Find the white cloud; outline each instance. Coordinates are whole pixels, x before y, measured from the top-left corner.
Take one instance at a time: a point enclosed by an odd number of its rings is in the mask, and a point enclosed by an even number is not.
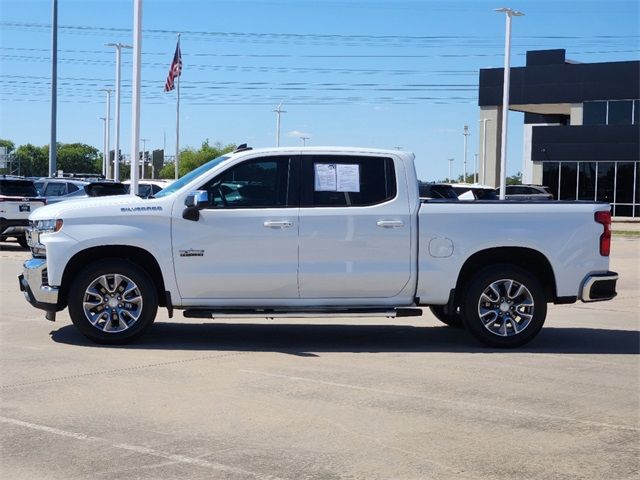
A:
[[[292,130],[287,133],[288,136],[297,138],[304,137],[310,138],[313,136],[309,133],[304,132],[297,130]]]

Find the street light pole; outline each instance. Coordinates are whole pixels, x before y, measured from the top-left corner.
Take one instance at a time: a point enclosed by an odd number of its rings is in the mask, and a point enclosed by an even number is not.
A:
[[[463,135],[464,137],[464,150],[463,171],[463,183],[466,183],[467,175],[467,142],[469,134],[468,129],[468,125],[464,125]]]
[[[506,162],[507,136],[509,101],[510,73],[511,26],[511,18],[514,16],[523,16],[524,14],[506,7],[502,7],[494,10],[506,14],[505,49],[503,87],[502,122],[501,153],[501,157],[500,199],[504,200],[506,196]]]
[[[115,135],[114,158],[113,179],[119,181],[120,177],[119,164],[120,134],[120,91],[121,69],[121,49],[126,48],[131,49],[131,46],[120,43],[109,43],[104,45],[115,47],[116,55],[116,70],[115,93]],[[110,167],[106,170],[110,171]]]
[[[104,165],[106,165],[107,161],[108,160],[104,160],[106,154],[107,156],[108,154],[107,137],[107,125],[106,118],[104,117],[99,117],[99,119],[103,121],[103,173],[104,175]]]
[[[110,141],[110,107],[111,89],[101,89],[107,94],[106,101],[105,137],[104,142],[106,155],[103,159],[103,174],[105,178],[109,178],[109,163]]]
[[[49,157],[49,176],[54,177],[57,170],[57,141],[56,137],[57,115],[57,34],[58,0],[52,0],[52,25],[51,58],[51,95],[50,118],[50,134]]]
[[[282,113],[286,113],[286,110],[282,110],[282,103],[284,102],[280,102],[280,103],[274,111],[276,114],[276,147],[279,147],[280,143],[280,114]]]
[[[449,172],[448,179],[449,183],[452,183],[452,181],[451,177],[452,173],[451,168],[452,170],[452,164],[454,160],[454,158],[449,158],[448,160]]]
[[[300,136],[300,138],[303,142],[303,146],[306,146],[306,141],[311,137],[307,136]]]

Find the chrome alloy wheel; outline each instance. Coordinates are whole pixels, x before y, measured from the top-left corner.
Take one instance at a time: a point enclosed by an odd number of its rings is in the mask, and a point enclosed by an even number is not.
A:
[[[115,333],[124,331],[134,325],[142,313],[143,301],[139,287],[130,279],[123,275],[113,273],[100,276],[90,283],[85,291],[83,301],[83,308],[86,317],[93,326],[106,333]]]
[[[494,335],[505,337],[517,335],[527,328],[533,318],[535,305],[531,292],[522,284],[510,279],[501,279],[490,284],[481,294],[478,304],[478,315],[485,328]]]

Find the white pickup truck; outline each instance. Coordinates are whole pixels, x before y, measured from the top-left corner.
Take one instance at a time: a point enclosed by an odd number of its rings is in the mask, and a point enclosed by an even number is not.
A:
[[[76,200],[40,208],[29,217],[33,226],[29,240],[34,258],[26,261],[18,282],[28,301],[53,320],[56,312],[68,307],[73,324],[87,337],[99,343],[125,343],[139,336],[153,323],[158,306],[184,310],[184,317],[221,318],[240,316],[281,317],[344,316],[390,317],[422,314],[420,308],[429,306],[439,319],[452,326],[464,326],[480,341],[493,347],[516,347],[529,341],[542,329],[548,304],[613,299],[618,275],[609,271],[610,217],[608,204],[576,202],[420,201],[413,154],[409,152],[337,147],[254,149],[241,146],[234,152],[209,161],[147,200],[132,195]]]

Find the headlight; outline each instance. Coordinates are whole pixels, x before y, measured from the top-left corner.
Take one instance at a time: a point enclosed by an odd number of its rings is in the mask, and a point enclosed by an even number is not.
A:
[[[62,229],[63,223],[63,219],[48,219],[46,220],[38,220],[34,222],[33,226],[35,230],[41,233],[48,232],[57,232]]]

